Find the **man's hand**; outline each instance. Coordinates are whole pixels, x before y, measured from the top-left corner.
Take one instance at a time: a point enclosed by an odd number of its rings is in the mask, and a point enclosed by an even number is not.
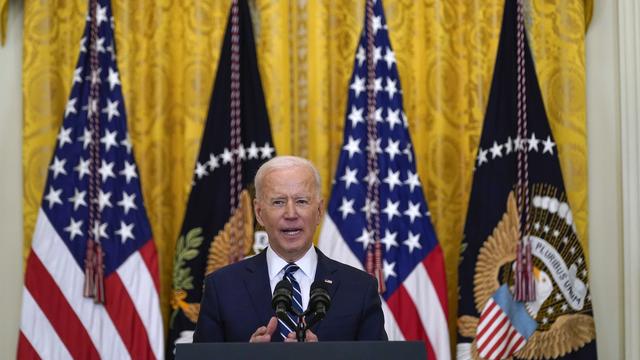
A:
[[[276,316],[272,317],[267,325],[259,327],[252,335],[250,339],[250,343],[266,342],[271,342],[271,337],[277,327],[278,322]],[[294,338],[295,340],[295,333]]]
[[[315,334],[310,330],[306,330],[305,337],[305,342],[318,342],[318,338],[316,334]],[[291,332],[284,341],[287,342],[297,342],[296,336],[296,332]]]

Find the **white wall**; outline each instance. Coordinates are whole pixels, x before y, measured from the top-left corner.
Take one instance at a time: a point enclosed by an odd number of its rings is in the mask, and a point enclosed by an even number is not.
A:
[[[640,160],[640,105],[638,101],[640,97],[640,28],[637,21],[640,16],[640,4],[635,0],[618,0],[618,9],[619,76],[620,90],[620,151],[622,187],[622,244],[623,252],[622,261],[623,293],[624,357],[628,359],[640,359],[640,284],[640,244],[638,240],[640,236]]]
[[[598,351],[601,359],[625,359],[625,295],[623,271],[624,266],[622,169],[621,151],[620,68],[618,21],[618,2],[630,4],[637,0],[596,0],[594,15],[587,37],[587,99],[589,158],[589,221],[591,264],[591,277],[597,329]],[[22,245],[22,168],[21,164],[22,114],[21,66],[22,46],[22,0],[11,0],[9,32],[6,46],[0,49],[0,181],[0,282],[2,286],[0,300],[0,352],[3,358],[14,358],[17,340],[22,279],[21,249]],[[626,359],[639,359],[639,354],[627,350]],[[639,305],[634,303],[626,307]]]
[[[617,1],[595,0],[593,17],[586,39],[587,89],[587,116],[589,159],[589,227],[591,270],[590,274],[596,326],[598,351],[601,359],[623,359],[624,333],[623,323],[622,234],[620,127],[619,90],[618,12]]]
[[[10,1],[8,34],[4,48],[0,46],[0,285],[0,353],[0,357],[8,359],[15,358],[17,342],[22,283],[22,169],[21,161],[22,131],[22,89],[21,85],[22,35],[22,1]]]

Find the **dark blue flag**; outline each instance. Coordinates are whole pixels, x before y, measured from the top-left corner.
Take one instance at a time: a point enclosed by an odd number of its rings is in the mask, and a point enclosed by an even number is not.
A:
[[[549,125],[533,62],[523,29],[524,21],[520,21],[516,0],[506,0],[502,29],[490,95],[475,165],[472,189],[463,240],[459,273],[458,359],[478,358],[501,359],[509,357],[528,359],[536,358],[591,359],[596,358],[595,330],[585,255],[578,237],[572,212],[567,198],[558,156],[558,149]],[[521,241],[521,229],[531,248],[532,276],[535,287],[535,300],[526,302],[515,301],[516,248]],[[524,70],[521,78],[525,88],[526,127],[518,131],[517,113],[518,69]],[[518,53],[517,27],[519,20],[521,27],[524,67],[517,67]],[[527,175],[525,186],[518,186],[518,163],[526,156],[528,165],[520,167],[520,176]],[[519,189],[529,191],[524,202],[518,202]],[[527,205],[529,215],[523,216],[523,204]]]
[[[174,259],[171,307],[167,358],[173,358],[176,342],[192,342],[192,337],[199,311],[203,280],[206,274],[258,250],[260,244],[266,245],[266,236],[259,236],[261,232],[254,232],[254,216],[251,201],[253,191],[252,186],[255,173],[261,164],[275,155],[263,92],[259,74],[251,19],[247,0],[233,0],[231,8],[205,127],[193,177],[192,186]],[[262,241],[254,243],[254,238]]]

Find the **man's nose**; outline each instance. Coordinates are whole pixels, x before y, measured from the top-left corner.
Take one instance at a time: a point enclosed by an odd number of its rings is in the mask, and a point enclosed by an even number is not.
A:
[[[295,206],[295,202],[290,201],[286,203],[285,210],[285,217],[288,218],[293,218],[297,217],[297,210]]]

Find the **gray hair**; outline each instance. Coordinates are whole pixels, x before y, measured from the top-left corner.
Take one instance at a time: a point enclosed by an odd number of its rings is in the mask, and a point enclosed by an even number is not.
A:
[[[312,162],[304,158],[296,156],[285,155],[283,156],[277,156],[269,160],[260,166],[256,173],[254,180],[254,185],[256,194],[256,198],[259,198],[261,194],[263,180],[266,174],[274,170],[295,167],[307,167],[314,175],[316,191],[319,197],[321,194],[321,185],[320,174]]]

